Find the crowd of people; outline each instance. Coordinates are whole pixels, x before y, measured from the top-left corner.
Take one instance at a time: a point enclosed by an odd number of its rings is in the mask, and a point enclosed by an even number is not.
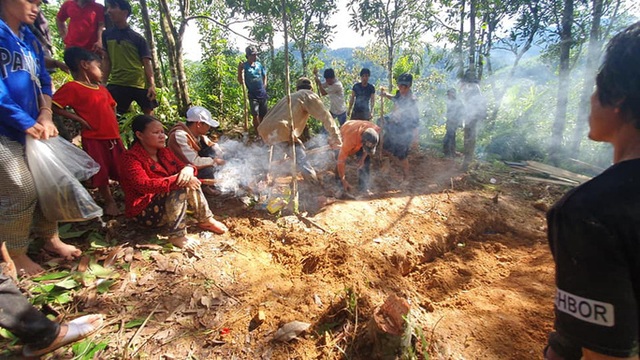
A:
[[[6,248],[7,259],[23,275],[34,275],[44,270],[26,254],[32,238],[43,238],[44,249],[68,260],[81,256],[81,250],[60,240],[57,223],[42,215],[30,169],[25,160],[25,137],[45,140],[58,135],[53,113],[76,121],[82,126],[81,137],[83,150],[100,165],[100,171],[90,180],[103,199],[105,215],[116,216],[121,213],[110,189],[110,180],[118,181],[124,193],[124,214],[142,227],[165,228],[170,244],[193,251],[200,242],[186,234],[188,210],[199,228],[223,235],[229,229],[214,217],[206,197],[219,194],[214,187],[215,167],[225,165],[223,150],[206,135],[220,124],[207,109],[196,105],[187,110],[185,123],[177,123],[166,135],[163,124],[152,115],[157,103],[150,53],[146,40],[127,25],[132,6],[125,0],[106,0],[106,7],[89,0],[66,0],[56,16],[56,25],[65,45],[64,64],[52,58],[48,26],[39,8],[41,0],[0,0],[0,50],[4,54],[0,90],[0,178],[0,242]],[[616,165],[589,183],[571,192],[549,212],[549,240],[557,267],[556,328],[544,353],[550,359],[597,358],[601,356],[638,357],[638,259],[637,199],[632,196],[640,178],[635,166],[640,156],[639,98],[637,83],[640,78],[636,65],[640,59],[640,24],[636,24],[612,39],[597,81],[597,88],[591,100],[590,138],[614,144]],[[345,173],[347,159],[354,154],[358,159],[358,191],[371,195],[370,163],[378,147],[400,161],[403,182],[410,176],[409,153],[417,146],[420,115],[411,73],[397,76],[397,90],[393,95],[382,89],[378,95],[393,102],[393,110],[374,124],[375,87],[369,83],[370,69],[363,68],[346,105],[344,88],[332,68],[323,71],[324,83],[314,69],[316,93],[311,79],[303,77],[296,81],[296,91],[268,110],[266,68],[257,60],[258,48],[249,45],[245,53],[247,59],[238,65],[238,82],[246,89],[255,131],[267,146],[295,147],[296,164],[305,179],[314,183],[319,180],[305,153],[301,138],[310,117],[320,120],[330,148],[338,152],[336,172],[344,191],[352,190]],[[102,315],[89,315],[61,325],[52,322],[29,304],[5,273],[0,276],[0,326],[9,329],[25,343],[24,355],[39,356],[95,332],[102,324]],[[456,156],[456,129],[464,125],[464,168],[472,161],[478,124],[486,117],[487,108],[478,83],[469,78],[462,82],[460,99],[455,88],[447,91],[446,131],[443,146],[445,156]],[[132,118],[133,142],[127,150],[122,142],[116,114],[128,112],[132,102],[136,102],[143,113]],[[56,68],[71,72],[73,80],[54,91],[49,72]],[[592,265],[616,275],[616,280],[594,273]],[[322,102],[322,95],[330,98],[329,110]],[[585,314],[586,306],[594,311]]]

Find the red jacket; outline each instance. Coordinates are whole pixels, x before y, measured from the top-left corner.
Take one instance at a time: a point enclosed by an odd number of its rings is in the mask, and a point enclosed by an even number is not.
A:
[[[159,149],[157,155],[159,162],[154,161],[140,143],[137,143],[122,155],[120,169],[121,173],[120,180],[120,184],[125,195],[125,215],[128,217],[134,217],[139,214],[149,205],[156,194],[166,193],[180,188],[176,184],[177,174],[187,165],[180,160],[167,148]]]

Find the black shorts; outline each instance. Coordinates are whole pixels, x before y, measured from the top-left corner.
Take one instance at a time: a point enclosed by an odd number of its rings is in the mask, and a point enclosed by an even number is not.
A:
[[[109,84],[108,83],[107,88],[111,95],[117,103],[116,109],[118,114],[123,114],[129,111],[129,107],[134,100],[142,110],[152,110],[158,106],[157,100],[152,101],[148,99],[147,94],[148,90],[125,86]]]
[[[267,99],[250,98],[249,100],[250,104],[250,110],[252,115],[254,116],[258,116],[263,119],[266,114],[268,109],[267,106]]]
[[[383,149],[389,152],[400,160],[405,160],[408,156],[413,139],[413,133],[396,123],[385,123]]]
[[[352,120],[370,120],[371,118],[371,112],[367,110],[363,111],[359,111],[353,110],[350,118]]]

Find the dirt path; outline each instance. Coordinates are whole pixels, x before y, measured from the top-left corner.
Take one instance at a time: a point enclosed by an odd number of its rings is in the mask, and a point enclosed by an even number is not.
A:
[[[423,155],[414,158],[416,165],[411,185],[401,189],[394,162],[382,166],[375,179],[375,197],[335,202],[324,194],[314,194],[311,201],[330,203],[306,218],[290,216],[276,217],[265,211],[251,210],[235,199],[223,202],[217,210],[231,230],[227,237],[198,234],[205,239],[200,259],[148,245],[150,236],[133,230],[124,223],[117,224],[114,233],[119,243],[129,242],[116,258],[120,277],[107,293],[96,295],[84,290],[76,293],[76,306],[65,310],[72,314],[79,311],[101,311],[111,321],[92,341],[109,343],[99,358],[204,359],[375,359],[365,326],[374,308],[392,293],[407,299],[411,305],[411,317],[418,334],[415,339],[428,341],[428,350],[417,345],[418,359],[423,351],[433,359],[516,359],[539,358],[552,322],[553,264],[546,242],[545,212],[537,209],[552,203],[563,190],[522,182],[507,171],[482,168],[465,175],[456,172],[452,162]],[[310,323],[310,328],[293,341],[285,343],[272,341],[276,329],[292,320]],[[121,328],[128,321],[150,317],[144,327]],[[260,311],[266,315],[263,324],[251,319]],[[94,254],[99,261],[107,258],[108,248]],[[65,357],[64,349],[55,356]],[[125,253],[134,254],[126,261]]]

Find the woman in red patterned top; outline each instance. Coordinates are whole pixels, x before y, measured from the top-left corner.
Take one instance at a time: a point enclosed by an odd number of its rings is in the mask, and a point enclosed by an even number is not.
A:
[[[132,126],[135,137],[134,142],[128,151],[122,157],[120,182],[125,195],[125,214],[142,225],[149,227],[169,227],[169,241],[176,246],[193,250],[198,245],[198,241],[186,237],[186,211],[189,206],[200,228],[220,234],[227,232],[226,226],[215,219],[201,190],[201,184],[195,175],[197,170],[191,165],[187,165],[177,158],[165,145],[166,137],[163,126],[157,119],[148,115],[138,115],[133,119]]]

